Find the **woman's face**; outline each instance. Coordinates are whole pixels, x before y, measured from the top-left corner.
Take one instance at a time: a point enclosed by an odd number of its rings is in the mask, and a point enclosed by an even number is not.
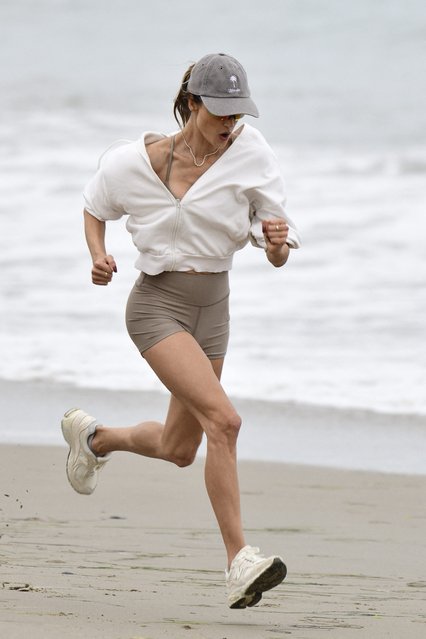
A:
[[[231,116],[222,118],[209,113],[203,103],[196,103],[192,102],[192,116],[197,132],[214,148],[227,143],[234,128],[237,120]]]

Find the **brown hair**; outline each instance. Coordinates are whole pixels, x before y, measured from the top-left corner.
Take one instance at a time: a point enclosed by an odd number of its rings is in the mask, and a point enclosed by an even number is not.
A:
[[[203,102],[199,96],[187,92],[187,87],[191,74],[193,68],[196,64],[192,64],[187,70],[184,75],[181,84],[179,91],[175,99],[173,111],[175,119],[180,126],[185,126],[189,119],[191,114],[188,104],[188,98],[192,97],[197,104]]]

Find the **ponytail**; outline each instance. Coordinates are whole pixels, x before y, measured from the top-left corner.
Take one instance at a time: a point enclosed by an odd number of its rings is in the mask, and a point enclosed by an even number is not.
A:
[[[201,98],[199,96],[193,95],[187,91],[187,87],[194,64],[192,64],[187,70],[184,75],[181,84],[179,91],[175,99],[173,111],[175,118],[180,127],[184,127],[190,118],[191,112],[188,105],[188,98],[191,97],[197,102],[201,102]]]

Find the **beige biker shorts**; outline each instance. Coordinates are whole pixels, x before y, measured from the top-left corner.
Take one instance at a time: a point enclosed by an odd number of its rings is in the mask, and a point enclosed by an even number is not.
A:
[[[201,347],[210,360],[225,357],[229,336],[229,280],[227,271],[216,273],[192,273],[172,271],[153,276],[141,273],[130,293],[126,310],[126,325],[130,336],[142,355],[148,349],[163,339],[177,332],[186,331],[191,334]]]

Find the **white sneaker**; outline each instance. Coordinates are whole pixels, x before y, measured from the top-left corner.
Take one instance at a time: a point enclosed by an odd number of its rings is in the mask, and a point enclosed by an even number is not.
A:
[[[110,455],[98,457],[91,451],[88,445],[88,437],[94,433],[98,424],[96,419],[79,409],[73,409],[67,410],[61,423],[63,435],[70,447],[66,467],[68,480],[75,491],[81,494],[92,494],[96,487],[99,471],[109,459]]]
[[[252,547],[248,545],[241,549],[232,562],[229,571],[226,571],[226,583],[228,590],[228,603],[230,608],[244,608],[253,606],[260,601],[263,592],[273,588],[282,582],[286,575],[287,569],[281,557],[277,556],[273,556],[266,558],[259,553],[259,548]]]

